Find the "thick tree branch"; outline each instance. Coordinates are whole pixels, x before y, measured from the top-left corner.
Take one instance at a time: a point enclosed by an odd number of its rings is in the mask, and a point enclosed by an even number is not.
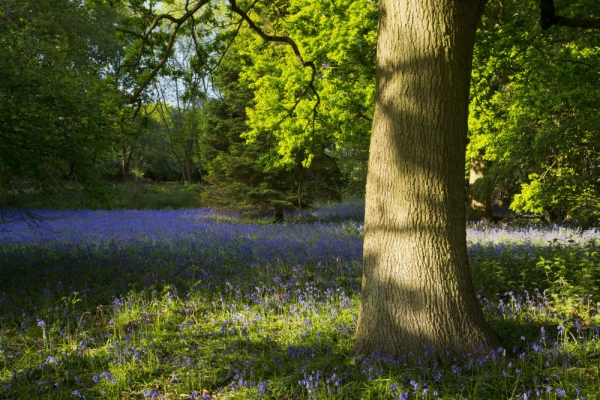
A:
[[[130,102],[136,102],[138,98],[142,92],[152,81],[167,62],[173,48],[175,41],[176,36],[179,29],[180,25],[177,25],[172,31],[168,41],[167,46],[160,61],[153,69],[150,73],[138,87],[130,97]]]
[[[248,14],[238,7],[236,0],[229,0],[232,11],[239,15],[247,22],[251,29],[255,31],[265,42],[278,42],[288,44],[292,49],[300,66],[303,67],[310,67],[312,71],[310,80],[307,86],[314,94],[316,98],[316,101],[312,111],[313,113],[313,135],[314,133],[314,120],[316,119],[317,109],[320,103],[320,97],[314,86],[314,81],[316,74],[316,64],[312,61],[304,61],[300,51],[295,41],[289,37],[285,36],[273,36],[266,33],[252,21]],[[290,116],[306,93],[306,89],[304,89],[298,99],[288,114]]]
[[[140,39],[144,39],[144,35],[142,34],[140,34],[134,31],[123,28],[116,28],[116,31],[128,34],[136,37]]]
[[[289,37],[285,36],[274,36],[266,34],[262,29],[255,24],[245,11],[238,7],[236,0],[229,0],[232,11],[239,15],[247,22],[251,29],[255,31],[265,42],[278,42],[285,43],[291,46],[297,59],[299,64],[303,67],[308,66],[314,69],[315,67],[313,61],[306,62],[304,61],[297,45],[294,40]]]
[[[218,68],[237,37],[244,21],[245,20],[241,19],[236,24],[237,26],[231,38],[228,42],[216,63],[212,66],[207,67],[207,73],[211,74]],[[192,16],[192,24],[191,35],[196,51],[199,61],[201,58],[198,50],[200,47],[200,43],[196,35],[196,31],[194,27],[195,22]],[[206,65],[206,63],[203,64]]]
[[[592,29],[600,29],[600,18],[590,18],[586,19],[578,18],[567,18],[555,14],[554,0],[540,0],[540,25],[542,29],[546,30],[554,25]]]
[[[362,118],[370,122],[374,121],[372,120],[374,119],[365,114],[361,112],[358,112],[357,115]]]
[[[121,66],[118,68],[134,67],[139,65],[146,43],[149,37],[163,19],[167,19],[176,24],[177,28],[189,19],[196,11],[209,2],[209,0],[202,0],[191,9],[186,12],[182,17],[178,19],[168,14],[163,14],[156,16],[145,33],[142,35],[126,29],[119,28],[116,30],[130,34],[141,39],[142,41],[138,54],[135,61]]]

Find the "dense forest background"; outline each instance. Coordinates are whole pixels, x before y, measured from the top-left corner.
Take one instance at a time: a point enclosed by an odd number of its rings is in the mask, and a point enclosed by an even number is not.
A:
[[[307,208],[315,203],[364,196],[369,140],[374,104],[377,7],[376,1],[276,0],[268,4],[244,2],[237,4],[263,30],[293,39],[304,60],[311,60],[312,68],[301,67],[294,49],[286,43],[266,41],[224,2],[212,2],[190,17],[186,1],[2,0],[0,8],[0,206],[54,205],[65,207],[115,207],[114,199],[107,195],[119,187],[136,193],[151,183],[184,182],[187,203],[240,209],[253,214],[267,211],[280,220],[284,209]],[[540,29],[538,1],[489,1],[478,30],[472,77],[469,134],[465,164],[465,199],[470,220],[507,216],[509,212],[539,217],[551,221],[597,222],[600,215],[600,86],[600,33],[593,29],[554,27],[550,30]],[[595,0],[556,1],[561,15],[599,15],[600,6]],[[191,18],[193,23],[181,24],[182,18]],[[156,30],[147,29],[156,20]]]

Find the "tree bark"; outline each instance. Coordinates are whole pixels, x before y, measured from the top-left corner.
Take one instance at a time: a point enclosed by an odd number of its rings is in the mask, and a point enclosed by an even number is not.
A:
[[[361,301],[355,345],[356,352],[368,354],[378,349],[391,356],[430,354],[439,360],[470,351],[483,344],[498,344],[497,339],[485,321],[472,284],[467,255],[464,203],[464,166],[467,137],[467,122],[471,65],[476,27],[486,0],[379,0],[377,92],[366,189],[364,264]]]
[[[275,205],[274,208],[274,218],[273,223],[283,223],[284,221],[284,211],[283,206],[279,205]]]
[[[123,182],[125,182],[129,173],[129,170],[133,153],[133,148],[130,148],[128,152],[124,143],[122,149],[121,169],[121,173]]]
[[[491,201],[491,190],[484,180],[489,161],[484,160],[481,156],[471,160],[471,164],[469,181],[467,205],[467,220],[470,221],[493,220],[492,206]]]
[[[184,181],[189,184],[192,184],[192,173],[193,167],[192,152],[194,143],[193,139],[186,139],[183,144],[184,157],[183,158],[184,160],[182,172]]]

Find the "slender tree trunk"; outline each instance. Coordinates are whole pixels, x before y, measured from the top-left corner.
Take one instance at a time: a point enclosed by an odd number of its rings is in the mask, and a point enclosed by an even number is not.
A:
[[[497,340],[485,321],[472,284],[467,255],[464,204],[464,166],[466,146],[470,74],[476,28],[485,0],[380,0],[377,77],[377,93],[367,179],[363,283],[355,350],[367,354],[379,349],[390,356],[432,353],[439,359],[470,351],[482,344],[497,344]]]
[[[273,223],[283,223],[284,221],[284,210],[282,206],[278,205],[277,205],[275,206],[274,207],[274,219]]]
[[[193,144],[193,140],[189,139],[184,142],[184,166],[185,170],[183,171],[184,179],[188,184],[192,184],[192,177],[193,163],[192,156]]]
[[[133,153],[133,148],[129,150],[129,153],[127,150],[125,146],[123,146],[122,152],[121,168],[122,180],[126,182],[128,174],[129,173],[129,169]]]
[[[488,162],[481,157],[471,160],[471,164],[469,181],[467,205],[467,220],[471,221],[492,220],[493,218],[491,199],[491,190],[487,187],[484,179],[488,166]]]

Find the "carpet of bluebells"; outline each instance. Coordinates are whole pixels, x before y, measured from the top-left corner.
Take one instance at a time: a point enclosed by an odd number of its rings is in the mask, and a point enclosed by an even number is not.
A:
[[[138,211],[38,211],[36,224],[26,220],[1,227],[0,236],[0,398],[5,399],[105,399],[439,399],[594,399],[600,397],[600,303],[600,231],[545,225],[471,225],[467,233],[471,267],[482,308],[504,345],[499,349],[479,349],[443,365],[409,354],[394,360],[381,353],[358,356],[352,350],[359,301],[363,227],[361,202],[326,207],[303,215],[288,215],[295,223],[275,225],[242,223],[232,216],[205,209]]]

